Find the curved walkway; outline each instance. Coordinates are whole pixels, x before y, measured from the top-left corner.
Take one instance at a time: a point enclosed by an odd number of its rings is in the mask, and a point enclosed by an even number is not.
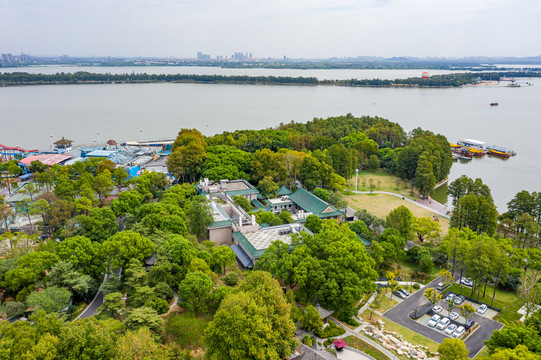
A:
[[[436,209],[435,208],[421,203],[408,198],[402,195],[394,193],[382,191],[352,191],[353,193],[360,194],[384,194],[394,196],[402,199],[409,202],[410,203],[420,207],[437,214],[442,217],[449,219],[450,219],[450,216],[443,212]],[[443,208],[445,206],[433,200],[430,200],[433,202]]]

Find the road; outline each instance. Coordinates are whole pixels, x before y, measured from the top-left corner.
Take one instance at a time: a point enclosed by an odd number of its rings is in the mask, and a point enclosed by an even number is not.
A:
[[[413,320],[409,317],[409,313],[417,306],[424,304],[427,300],[424,297],[424,290],[418,291],[383,314],[384,317],[436,342],[440,343],[448,337],[441,333],[436,331]],[[489,339],[493,332],[502,328],[503,324],[487,318],[475,314],[473,320],[481,326],[469,337],[465,341],[466,347],[469,351],[469,357],[472,358],[484,347],[484,341]],[[437,278],[427,285],[427,287],[435,287],[441,278]]]

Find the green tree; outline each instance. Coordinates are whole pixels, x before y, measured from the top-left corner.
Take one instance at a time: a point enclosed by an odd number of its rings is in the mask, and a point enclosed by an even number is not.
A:
[[[195,182],[197,178],[201,174],[204,163],[208,156],[206,149],[205,150],[206,143],[202,134],[197,129],[181,129],[173,146],[173,153],[167,158],[167,164],[169,172],[184,181]]]
[[[49,279],[49,285],[52,285],[62,287],[66,287],[80,298],[85,298],[95,287],[95,282],[89,275],[76,272],[71,262],[59,261],[52,269],[48,275]]]
[[[142,328],[147,328],[156,334],[160,334],[163,332],[164,324],[164,320],[158,315],[157,311],[149,307],[144,307],[136,308],[129,311],[126,318],[124,324],[127,330],[136,330]]]
[[[195,312],[200,312],[205,310],[208,303],[208,299],[213,287],[213,283],[210,277],[206,274],[200,271],[196,271],[187,274],[184,280],[180,283],[178,292],[179,296],[179,304],[190,311]]]
[[[234,196],[233,199],[234,203],[239,206],[247,212],[251,211],[252,210],[252,206],[249,200],[244,197],[245,196],[238,195],[236,196]]]
[[[290,318],[291,305],[287,303],[279,284],[269,273],[254,271],[239,285],[239,292],[227,296],[222,302],[213,320],[209,324],[205,332],[208,346],[206,356],[210,359],[276,359],[285,357],[291,354],[296,345],[294,334],[294,325]],[[245,334],[241,337],[237,337],[239,333]]]
[[[38,192],[39,194],[39,189],[35,186],[33,182],[28,182],[20,191],[20,192],[29,196],[30,197],[30,201],[34,201],[34,194],[35,196]]]
[[[518,293],[525,302],[526,312],[526,317],[528,317],[537,304],[541,301],[541,270],[536,270],[529,269],[524,271],[520,279],[521,284],[518,289]]]
[[[232,251],[230,247],[226,246],[220,246],[212,251],[212,255],[213,261],[223,269],[223,273],[225,274],[227,265],[231,265],[235,262],[236,256],[234,252]]]
[[[71,293],[65,288],[53,286],[51,286],[40,292],[34,292],[29,295],[26,302],[28,307],[36,311],[39,309],[43,310],[48,313],[58,312],[65,308],[68,304],[71,297]]]
[[[121,167],[116,167],[112,173],[112,178],[119,192],[122,187],[126,186],[129,176],[125,169]]]
[[[101,244],[92,241],[88,238],[84,236],[75,236],[73,237],[67,238],[56,246],[55,252],[61,260],[67,261],[73,264],[74,268],[86,274],[96,277],[103,271],[103,260],[101,252]]]
[[[258,184],[258,188],[263,196],[268,198],[269,197],[273,197],[276,192],[277,190],[278,192],[279,187],[274,180],[272,176],[265,176],[264,178],[260,180]]]
[[[320,331],[323,325],[323,321],[319,313],[314,306],[310,304],[305,308],[305,312],[302,321],[302,325],[303,329],[309,332]]]
[[[526,346],[531,351],[538,354],[541,353],[541,339],[539,335],[535,330],[519,325],[508,325],[501,329],[494,331],[490,339],[485,342],[485,343],[491,354],[504,349],[514,349],[521,345]]]
[[[116,343],[114,360],[132,360],[136,359],[161,360],[170,360],[178,358],[173,353],[173,352],[163,345],[156,342],[152,333],[148,329],[142,328],[135,332],[130,331],[118,339]]]
[[[443,360],[467,360],[469,352],[466,347],[463,341],[459,339],[451,339],[447,338],[440,344],[437,351],[441,354],[440,359]]]
[[[115,292],[105,295],[103,304],[100,309],[110,316],[114,318],[118,318],[124,314],[126,308],[125,301],[121,298],[123,297],[122,293]]]
[[[399,284],[396,278],[396,272],[392,271],[387,271],[386,275],[387,279],[387,283],[391,291],[391,300],[392,298],[393,293],[399,289]]]
[[[415,176],[415,184],[417,188],[421,194],[428,197],[433,193],[434,187],[436,183],[436,178],[433,171],[433,165],[428,157],[431,156],[427,153],[423,153],[419,158],[417,165]]]
[[[195,258],[197,255],[197,251],[192,243],[183,237],[179,235],[169,235],[166,239],[162,245],[158,250],[158,254],[163,258],[167,259],[172,262],[181,266],[188,266],[194,257]]]
[[[400,234],[404,239],[408,240],[412,239],[413,235],[412,228],[414,218],[412,212],[408,208],[403,205],[401,205],[389,213],[386,218],[386,227],[394,228],[398,230]]]
[[[304,224],[306,228],[315,234],[320,232],[322,225],[322,220],[316,215],[310,215],[308,216],[307,216],[305,224]]]
[[[421,217],[419,218],[414,218],[412,226],[413,231],[417,236],[420,242],[424,242],[425,238],[431,239],[437,239],[441,232],[441,227],[439,223],[430,218],[426,217]]]
[[[98,197],[101,203],[106,197],[110,196],[114,188],[114,184],[110,170],[104,170],[104,171],[95,176],[93,182],[92,186]]]
[[[206,235],[207,226],[213,221],[212,214],[208,201],[205,197],[199,196],[193,198],[190,204],[188,212],[188,217],[190,220],[190,229],[192,233],[196,235],[198,239],[203,239]]]
[[[150,256],[154,251],[155,245],[150,239],[146,238],[135,232],[131,231],[122,231],[117,233],[107,240],[102,245],[102,251],[107,258],[111,267],[115,269],[125,266],[130,259],[136,259],[140,261]]]

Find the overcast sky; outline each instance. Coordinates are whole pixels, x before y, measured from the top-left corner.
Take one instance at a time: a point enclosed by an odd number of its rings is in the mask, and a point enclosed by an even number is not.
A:
[[[532,56],[541,55],[541,0],[0,0],[0,52],[25,53],[44,55],[103,56],[156,56],[195,57],[198,50],[213,55],[231,55],[234,51],[251,52],[258,57],[325,58],[329,57],[358,56]]]

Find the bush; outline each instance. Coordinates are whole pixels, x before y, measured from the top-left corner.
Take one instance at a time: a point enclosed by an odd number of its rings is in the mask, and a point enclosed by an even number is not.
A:
[[[302,340],[302,343],[310,347],[313,345],[314,341],[314,339],[308,335],[305,335]]]
[[[238,274],[234,272],[230,272],[224,277],[224,281],[226,285],[233,286],[237,285],[239,281],[239,276]]]
[[[339,336],[345,333],[345,330],[334,323],[330,322],[323,330],[317,330],[314,332],[318,337],[323,338],[327,338]]]
[[[420,285],[418,283],[414,283],[416,284],[413,284],[413,289],[418,290],[420,289]]]

